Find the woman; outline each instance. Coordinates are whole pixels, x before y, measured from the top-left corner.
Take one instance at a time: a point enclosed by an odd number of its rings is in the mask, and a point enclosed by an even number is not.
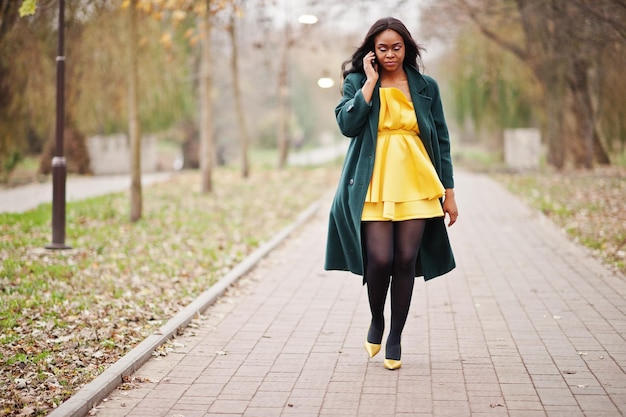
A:
[[[350,60],[343,64],[342,98],[334,111],[342,134],[352,138],[346,156],[338,188],[331,208],[325,266],[326,270],[347,270],[362,276],[366,285],[372,318],[365,343],[366,350],[371,358],[380,351],[385,324],[383,312],[389,287],[391,292],[391,323],[386,345],[384,367],[397,370],[401,365],[401,335],[408,315],[415,278],[422,275],[427,280],[444,274],[456,267],[444,222],[445,215],[449,216],[449,227],[456,222],[458,212],[454,196],[453,170],[450,153],[450,143],[437,84],[433,79],[419,72],[420,49],[403,23],[396,18],[386,17],[375,22]]]

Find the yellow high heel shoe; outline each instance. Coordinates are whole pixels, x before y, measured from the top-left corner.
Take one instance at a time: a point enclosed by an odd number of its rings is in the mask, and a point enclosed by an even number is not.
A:
[[[376,344],[370,343],[366,341],[364,345],[364,347],[370,358],[374,357],[377,353],[378,354],[381,349],[381,344]]]
[[[400,368],[402,363],[401,364],[401,360],[385,359],[383,364],[386,369],[391,370],[395,370]]]
[[[400,368],[402,364],[400,359],[401,355],[401,346],[391,346],[387,345],[386,349],[386,357],[383,364],[386,369],[391,370],[395,370]],[[398,359],[391,359],[387,357],[388,356],[398,357]]]

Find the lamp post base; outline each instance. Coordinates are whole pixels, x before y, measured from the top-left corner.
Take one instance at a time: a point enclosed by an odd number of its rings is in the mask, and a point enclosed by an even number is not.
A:
[[[72,249],[65,244],[66,200],[66,161],[64,157],[54,156],[52,162],[52,175],[53,185],[52,208],[52,242],[44,247],[47,249]]]
[[[45,249],[56,250],[68,250],[73,248],[63,243],[51,243],[47,245],[46,244]]]

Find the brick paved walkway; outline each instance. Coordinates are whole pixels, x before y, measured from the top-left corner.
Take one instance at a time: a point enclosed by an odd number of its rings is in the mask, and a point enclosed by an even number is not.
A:
[[[135,375],[148,380],[129,390],[118,390],[98,406],[98,417],[134,416],[164,417],[383,416],[414,416],[611,417],[626,415],[626,280],[601,266],[587,251],[572,243],[545,218],[531,210],[485,176],[463,172],[458,174],[456,190],[461,216],[450,232],[459,267],[447,276],[416,285],[411,313],[403,338],[403,368],[391,372],[382,367],[384,352],[369,360],[362,347],[369,320],[366,293],[356,275],[322,270],[326,225],[327,204],[310,223],[299,230],[178,338],[167,355],[150,360]]]

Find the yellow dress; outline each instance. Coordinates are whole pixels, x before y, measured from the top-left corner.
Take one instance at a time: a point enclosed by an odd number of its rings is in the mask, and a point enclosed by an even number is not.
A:
[[[362,221],[399,221],[411,219],[440,217],[444,215],[439,199],[444,196],[445,190],[419,136],[419,129],[413,105],[407,98],[402,91],[396,88],[380,88],[380,100],[381,104],[379,120],[375,162],[362,214]]]

